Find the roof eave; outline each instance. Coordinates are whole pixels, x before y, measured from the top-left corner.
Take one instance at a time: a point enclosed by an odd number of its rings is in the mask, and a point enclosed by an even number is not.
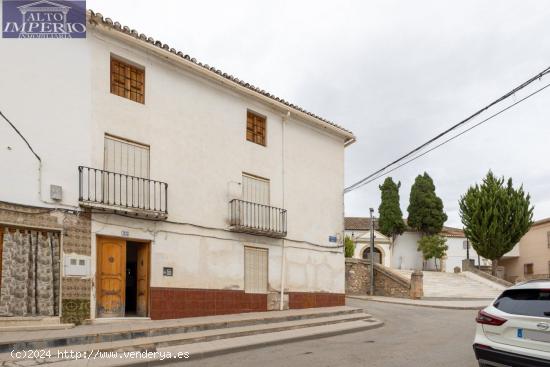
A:
[[[315,126],[344,139],[344,146],[346,147],[352,144],[357,140],[353,133],[293,107],[257,92],[208,69],[201,65],[195,63],[165,49],[160,47],[117,29],[104,23],[101,15],[102,22],[97,21],[93,22],[96,29],[100,31],[116,38],[124,42],[132,44],[152,52],[162,58],[168,59],[185,68],[210,80],[218,82],[240,93],[254,98],[283,112],[289,112],[303,121],[310,123]],[[88,17],[92,19],[93,15],[88,10]]]

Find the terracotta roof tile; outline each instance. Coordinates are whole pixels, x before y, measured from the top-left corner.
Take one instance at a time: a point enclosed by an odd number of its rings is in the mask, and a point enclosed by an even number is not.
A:
[[[155,46],[180,57],[185,60],[189,61],[225,78],[253,91],[283,104],[293,109],[306,114],[312,117],[336,128],[348,134],[353,134],[352,132],[337,124],[306,110],[281,98],[267,92],[246,82],[224,72],[210,65],[199,62],[194,58],[163,43],[133,29],[131,29],[127,26],[122,26],[119,22],[115,22],[111,19],[103,16],[101,13],[97,13],[90,9],[88,10],[89,22],[93,24],[102,24],[121,32],[132,36],[139,40],[149,43]]]
[[[345,217],[345,230],[370,230],[371,226],[371,222],[369,217]],[[375,230],[378,230],[379,226],[378,225],[378,219],[374,217],[374,226]]]

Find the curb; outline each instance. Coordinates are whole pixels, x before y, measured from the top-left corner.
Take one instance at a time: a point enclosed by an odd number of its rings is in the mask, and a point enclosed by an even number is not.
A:
[[[346,296],[346,298],[356,299],[366,301],[402,305],[416,307],[433,308],[437,309],[460,310],[481,310],[487,307],[487,305],[483,306],[457,306],[443,305],[431,304],[411,303],[389,300],[374,299],[366,297],[356,296]]]

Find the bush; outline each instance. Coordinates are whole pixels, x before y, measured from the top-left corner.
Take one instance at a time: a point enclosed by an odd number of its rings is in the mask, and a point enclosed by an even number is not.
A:
[[[355,246],[355,245],[352,239],[348,236],[346,236],[344,242],[344,249],[345,257],[348,258],[352,258],[354,254]]]

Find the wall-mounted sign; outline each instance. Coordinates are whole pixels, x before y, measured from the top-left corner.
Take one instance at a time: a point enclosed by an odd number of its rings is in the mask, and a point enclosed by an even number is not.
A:
[[[123,231],[125,230],[121,231],[121,236],[124,237],[129,237],[130,233],[129,235],[129,231]]]
[[[329,236],[329,242],[334,243],[338,242],[337,241],[337,236]]]
[[[2,38],[86,38],[86,0],[55,0],[51,1],[43,0],[3,0],[2,11],[3,9]]]
[[[169,277],[173,276],[173,268],[171,267],[163,267],[163,276],[171,276]]]

